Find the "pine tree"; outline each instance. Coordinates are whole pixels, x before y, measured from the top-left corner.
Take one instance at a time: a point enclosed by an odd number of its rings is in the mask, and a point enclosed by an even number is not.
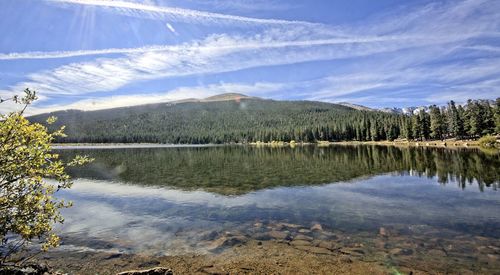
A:
[[[370,124],[371,125],[370,130],[371,140],[373,141],[377,141],[379,140],[378,129],[378,125],[377,120],[372,120]]]
[[[405,133],[406,133],[405,137],[407,140],[411,140],[415,137],[413,133],[412,125],[412,121],[409,119],[408,119],[404,121],[405,127]]]
[[[419,113],[420,119],[422,132],[421,134],[424,139],[430,139],[430,132],[431,134],[430,125],[430,117],[428,113],[423,110]]]
[[[481,108],[483,116],[483,130],[481,134],[482,135],[489,135],[494,133],[495,132],[494,111],[490,105],[488,101],[483,101],[481,105]]]
[[[448,131],[451,136],[459,139],[463,138],[464,134],[464,122],[463,117],[460,110],[458,110],[462,107],[460,105],[458,109],[457,108],[454,101],[450,101],[448,105],[447,119],[448,125]],[[462,112],[463,114],[463,109]]]
[[[445,121],[440,109],[436,106],[434,105],[430,107],[430,123],[431,137],[435,139],[443,139],[444,134],[445,130]]]
[[[475,137],[480,136],[482,135],[484,128],[484,111],[479,103],[475,101],[469,100],[467,104],[466,112],[470,127],[468,134]]]
[[[420,115],[415,115],[413,116],[412,117],[412,130],[413,136],[415,139],[422,140],[422,123],[420,117]]]
[[[457,109],[456,118],[457,123],[456,126],[456,131],[455,137],[461,139],[465,136],[468,131],[470,127],[470,125],[466,120],[466,113],[464,108],[460,105],[455,109]]]
[[[497,98],[496,100],[496,104],[494,112],[495,132],[498,134],[500,134],[500,98]]]
[[[395,140],[398,136],[399,135],[397,127],[393,124],[390,124],[386,136],[387,140],[391,141]]]

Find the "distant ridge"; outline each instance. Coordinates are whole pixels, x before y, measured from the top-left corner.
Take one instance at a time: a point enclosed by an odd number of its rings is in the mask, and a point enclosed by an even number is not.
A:
[[[167,103],[173,104],[182,103],[189,103],[204,102],[208,102],[229,101],[237,101],[243,99],[261,99],[257,97],[253,97],[238,93],[222,93],[224,94],[220,94],[204,98],[191,98],[183,99],[172,101],[164,102]]]
[[[174,101],[90,111],[70,110],[32,116],[28,118],[31,122],[44,123],[51,114],[59,119],[48,128],[52,131],[64,125],[68,136],[57,140],[59,142],[122,143],[144,142],[151,143],[190,143],[195,144],[267,141],[276,140],[313,142],[317,140],[341,140],[352,139],[355,127],[359,127],[359,122],[367,117],[378,118],[385,117],[384,121],[398,118],[379,112],[364,112],[352,107],[332,103],[315,101],[274,100],[248,96],[240,93],[225,93],[201,99],[194,98]]]
[[[358,110],[365,111],[376,111],[378,110],[374,109],[361,105],[345,102],[339,102],[338,105],[340,105],[351,108]]]
[[[225,94],[221,94],[212,96],[205,98],[202,100],[200,101],[222,101],[235,100],[248,99],[252,98],[253,99],[258,99],[255,97],[251,97],[243,94],[237,93],[223,93]]]

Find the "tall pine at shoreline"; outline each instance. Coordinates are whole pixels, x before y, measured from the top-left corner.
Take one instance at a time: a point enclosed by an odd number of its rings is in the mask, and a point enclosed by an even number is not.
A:
[[[495,127],[495,131],[496,133],[500,133],[500,98],[497,98],[496,101],[495,110],[494,119]]]

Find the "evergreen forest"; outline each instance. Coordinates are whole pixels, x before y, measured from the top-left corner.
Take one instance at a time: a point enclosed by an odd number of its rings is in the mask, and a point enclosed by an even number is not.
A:
[[[29,118],[32,122],[44,123],[52,115],[59,119],[47,127],[54,130],[64,125],[67,136],[58,138],[57,142],[86,143],[129,143],[212,144],[282,141],[310,142],[325,141],[373,141],[402,139],[413,140],[439,140],[451,138],[463,139],[476,138],[487,135],[500,133],[500,97],[496,101],[482,100],[470,100],[460,106],[451,100],[446,106],[439,107],[435,105],[419,109],[410,115],[389,113],[378,111],[360,110],[336,104],[310,101],[279,101],[254,98],[243,98],[236,100],[200,102],[162,103],[92,111],[69,110],[33,116]]]

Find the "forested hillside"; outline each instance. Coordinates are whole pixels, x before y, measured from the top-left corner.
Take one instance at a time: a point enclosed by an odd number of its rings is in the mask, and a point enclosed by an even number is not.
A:
[[[420,139],[475,136],[493,133],[500,127],[499,99],[493,107],[483,101],[472,101],[466,111],[463,107],[451,104],[449,108],[432,107],[429,112],[421,112],[417,115],[411,116],[392,114],[382,112],[358,110],[336,104],[306,101],[279,101],[251,98],[242,96],[232,100],[224,97],[219,101],[215,99],[200,101],[155,104],[93,111],[82,111],[74,110],[62,111],[30,117],[30,121],[43,123],[50,116],[56,116],[59,120],[49,127],[53,128],[65,125],[67,137],[61,138],[58,142],[94,142],[98,143],[115,142],[194,143],[192,144],[267,141],[276,140],[314,142],[320,140],[338,141],[345,140],[392,140],[398,138]]]

